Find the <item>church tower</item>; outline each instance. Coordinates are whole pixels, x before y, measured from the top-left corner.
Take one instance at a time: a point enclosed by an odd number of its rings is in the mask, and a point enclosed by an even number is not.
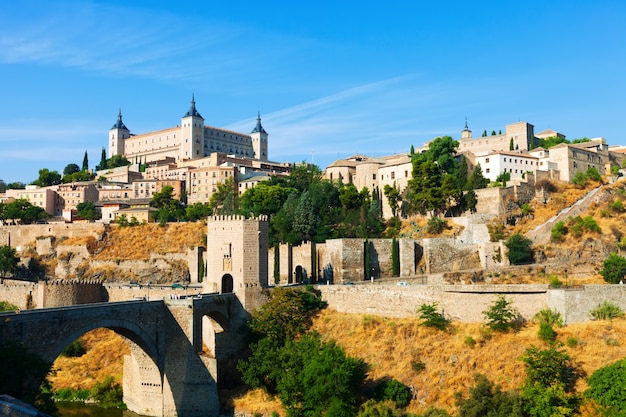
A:
[[[179,156],[179,160],[195,159],[204,157],[204,119],[196,109],[194,96],[192,93],[192,97],[189,110],[187,112],[181,119],[181,143]]]
[[[125,144],[124,140],[130,137],[130,132],[123,122],[122,119],[121,109],[120,108],[118,115],[117,121],[110,130],[109,135],[109,153],[108,151],[109,158],[115,155],[124,155],[125,151]]]
[[[252,143],[254,151],[254,158],[263,161],[268,161],[268,134],[264,129],[261,124],[260,111],[257,117],[257,123],[250,135],[252,139]]]
[[[471,139],[472,135],[470,134],[472,133],[471,130],[469,130],[467,122],[467,118],[465,118],[465,126],[463,131],[462,132],[461,139]]]

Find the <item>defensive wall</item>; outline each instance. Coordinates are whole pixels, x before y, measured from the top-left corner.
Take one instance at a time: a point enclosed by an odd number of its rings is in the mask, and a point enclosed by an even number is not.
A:
[[[53,223],[49,224],[20,225],[0,227],[0,246],[5,245],[9,245],[17,249],[21,249],[24,246],[39,239],[52,238],[59,239],[60,237],[93,236],[97,241],[101,240],[107,226],[101,223],[75,223],[71,224],[59,223],[60,224]]]
[[[626,310],[626,285],[588,285],[572,288],[551,288],[547,285],[414,285],[407,286],[387,285],[365,285],[348,286],[336,285],[319,285],[324,300],[328,302],[329,307],[341,312],[359,314],[369,314],[387,317],[417,317],[417,307],[423,304],[437,302],[440,310],[450,319],[462,322],[478,322],[485,321],[482,312],[490,306],[498,295],[504,295],[526,320],[530,320],[536,312],[545,308],[556,309],[561,313],[566,324],[585,322],[591,319],[590,312],[603,302],[608,301]]]

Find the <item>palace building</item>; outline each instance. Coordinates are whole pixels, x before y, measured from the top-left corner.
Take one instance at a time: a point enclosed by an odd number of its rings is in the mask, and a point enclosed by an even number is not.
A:
[[[205,121],[196,108],[195,98],[192,96],[190,108],[183,116],[179,126],[137,135],[131,133],[122,120],[121,109],[118,115],[117,121],[109,131],[109,157],[116,155],[125,156],[130,162],[145,164],[171,158],[178,162],[204,158],[216,152],[232,155],[236,157],[264,161],[268,161],[268,135],[261,124],[260,113],[256,125],[250,134],[246,134],[215,127],[205,125]]]

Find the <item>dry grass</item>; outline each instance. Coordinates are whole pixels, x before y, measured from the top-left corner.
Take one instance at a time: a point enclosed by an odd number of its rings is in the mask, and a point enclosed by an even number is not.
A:
[[[168,253],[185,252],[189,247],[206,246],[206,225],[202,222],[192,222],[190,223],[170,223],[164,226],[156,224],[149,224],[133,227],[113,227],[107,237],[103,245],[92,258],[98,260],[134,260],[149,259],[151,253]]]
[[[525,369],[519,358],[530,345],[543,346],[537,336],[538,325],[530,324],[515,333],[489,333],[478,323],[455,323],[450,331],[444,332],[420,326],[418,319],[394,319],[365,315],[339,313],[333,310],[325,310],[316,318],[313,328],[329,339],[334,339],[350,355],[364,359],[370,366],[368,381],[375,382],[389,376],[415,388],[418,395],[407,408],[408,412],[420,413],[430,406],[438,406],[454,412],[454,392],[461,391],[467,395],[469,387],[473,386],[475,373],[481,373],[507,390],[519,387],[525,378]],[[626,321],[618,320],[613,322],[592,322],[568,326],[557,330],[559,342],[567,343],[569,337],[577,342],[577,346],[565,348],[579,367],[588,375],[598,369],[626,356],[626,346],[623,342],[623,337],[626,333]],[[256,390],[235,398],[234,403],[238,410],[267,415],[279,405]],[[577,388],[580,392],[586,388],[586,380],[580,379]],[[469,347],[467,340],[470,336],[476,343],[474,347]],[[423,364],[424,369],[420,371],[415,370],[417,364]]]
[[[87,353],[78,358],[58,357],[53,364],[53,371],[49,378],[54,388],[91,389],[96,382],[101,382],[106,378],[112,376],[114,380],[121,383],[123,372],[123,356],[131,352],[122,337],[108,329],[98,328],[85,334],[82,338],[87,349]]]

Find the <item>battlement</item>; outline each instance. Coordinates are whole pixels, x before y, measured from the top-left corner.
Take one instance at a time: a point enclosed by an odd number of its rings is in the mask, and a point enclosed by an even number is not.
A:
[[[242,215],[215,215],[208,218],[209,221],[217,222],[236,221],[252,221],[267,222],[268,220],[268,215],[263,215],[256,217],[247,218]]]

